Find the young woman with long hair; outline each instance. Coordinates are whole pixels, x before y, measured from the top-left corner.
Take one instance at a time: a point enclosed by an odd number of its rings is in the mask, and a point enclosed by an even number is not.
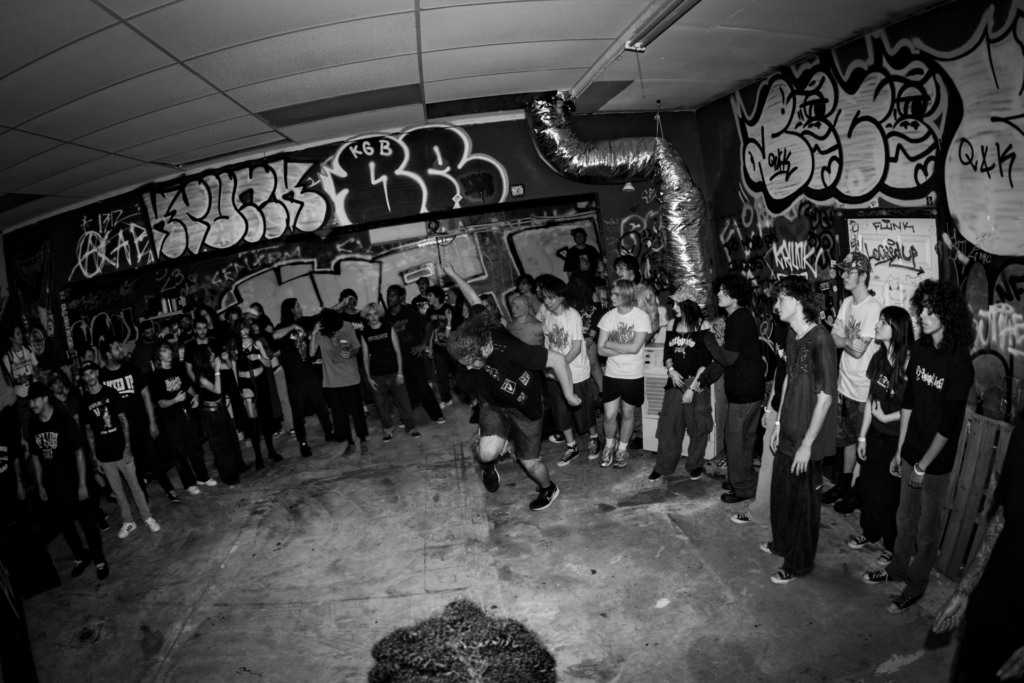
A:
[[[272,438],[277,429],[277,425],[273,415],[273,408],[269,376],[270,372],[270,353],[263,341],[252,335],[251,326],[243,319],[237,327],[235,340],[237,356],[233,363],[233,370],[243,397],[243,404],[236,413],[236,419],[245,419],[249,425],[249,435],[255,455],[257,464],[262,463],[259,440],[261,432],[270,460],[278,462],[283,459],[276,451]],[[243,412],[244,416],[237,414]]]
[[[219,351],[211,344],[206,349],[206,353],[198,355],[195,368],[201,419],[209,439],[215,465],[224,484],[231,485],[238,484],[240,474],[250,469],[243,459],[236,434],[235,426],[228,413],[222,396],[224,392],[221,377],[224,362],[221,358]],[[260,470],[265,467],[257,449],[256,469]]]
[[[857,445],[857,456],[861,461],[860,487],[861,491],[861,534],[849,539],[846,545],[856,549],[882,540],[883,551],[877,561],[880,566],[886,566],[891,560],[897,534],[896,517],[900,496],[900,479],[889,474],[890,463],[897,450],[900,425],[900,411],[903,394],[907,384],[906,369],[914,339],[911,316],[903,309],[895,306],[883,308],[875,329],[874,348],[867,370],[870,386],[868,402],[865,408]]]

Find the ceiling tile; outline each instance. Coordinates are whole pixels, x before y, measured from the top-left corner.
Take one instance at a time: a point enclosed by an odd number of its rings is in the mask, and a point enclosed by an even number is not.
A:
[[[143,164],[65,190],[64,194],[75,193],[76,196],[98,196],[118,190],[127,190],[151,180],[170,178],[181,173],[161,166],[149,164]]]
[[[472,5],[421,11],[422,46],[424,51],[462,47],[531,41],[615,38],[649,5],[648,0],[534,0],[499,4]]]
[[[609,40],[576,40],[521,43],[462,48],[423,53],[424,80],[428,81],[521,71],[544,70],[556,65],[562,68],[580,67],[589,68],[609,46]]]
[[[210,85],[181,65],[173,65],[115,85],[77,100],[22,125],[23,129],[63,139],[73,139],[135,117],[176,104],[184,100],[191,100],[215,92]]]
[[[693,110],[745,85],[749,81],[703,81],[681,80],[659,80],[645,79],[644,87],[638,81],[631,84],[601,107],[599,111],[603,113],[627,111],[649,111],[654,109],[657,100],[661,100],[661,109],[666,110]]]
[[[178,2],[180,0],[101,0],[103,4],[123,18],[135,16],[154,9],[158,7]]]
[[[116,19],[94,4],[77,0],[29,0],[23,1],[4,2],[2,8],[3,20],[0,24],[0,76],[6,75],[32,61],[75,40],[114,23]]]
[[[0,191],[15,191],[25,186],[70,168],[85,163],[103,155],[101,152],[71,144],[62,145],[38,154],[27,160],[6,169],[0,173]]]
[[[368,132],[380,132],[382,129],[407,126],[423,122],[423,106],[414,105],[344,116],[279,129],[288,137],[299,142],[309,142],[338,139]]]
[[[311,27],[369,17],[414,10],[414,0],[305,0],[301,2],[282,2],[278,0],[183,0],[133,19],[132,23],[180,58],[186,59],[244,43]]]
[[[244,116],[171,135],[120,151],[123,155],[149,161],[157,160],[170,155],[181,153],[219,143],[269,131],[269,127],[254,116]]]
[[[178,164],[186,164],[200,160],[210,159],[234,152],[239,152],[238,156],[242,156],[242,149],[247,153],[254,152],[259,149],[278,142],[286,142],[285,138],[275,131],[271,131],[241,138],[235,139],[169,156],[159,160],[165,163]],[[220,164],[230,163],[230,158],[216,161]]]
[[[416,54],[415,14],[404,13],[304,30],[262,40],[203,56],[189,62],[190,66],[220,88],[227,89],[307,71],[401,55]]]
[[[110,151],[118,151],[173,134],[245,115],[247,111],[223,95],[213,95],[180,104],[134,118],[76,140],[80,144]]]
[[[166,65],[171,61],[169,57],[126,26],[118,25],[103,30],[44,57],[0,80],[0,123],[16,125],[98,90]]]
[[[42,196],[37,200],[23,204],[0,214],[0,226],[5,232],[25,224],[37,222],[48,214],[57,212],[82,201],[79,197],[64,197]]]
[[[13,166],[40,153],[58,146],[62,142],[19,131],[10,130],[0,135],[0,170]]]
[[[924,9],[935,4],[935,0],[829,0],[827,12],[823,12],[819,6],[798,0],[755,0],[734,12],[722,25],[768,32],[813,36],[827,38],[829,47],[837,41],[848,38],[852,31],[872,29],[885,25],[914,11]],[[684,20],[690,19],[688,14]]]
[[[557,70],[523,72],[438,81],[425,83],[426,99],[428,103],[510,93],[539,92],[569,89],[585,73],[585,69],[555,69]]]
[[[254,111],[273,109],[301,102],[327,98],[342,94],[376,89],[419,82],[418,62],[416,56],[408,55],[328,68],[255,84],[232,90],[228,93],[243,105]]]
[[[61,194],[65,190],[97,178],[140,165],[139,161],[113,155],[107,155],[86,163],[59,173],[21,188],[20,192],[43,194]]]

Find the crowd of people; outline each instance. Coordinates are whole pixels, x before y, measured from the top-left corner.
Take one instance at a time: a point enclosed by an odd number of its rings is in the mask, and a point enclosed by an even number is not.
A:
[[[500,461],[515,460],[537,486],[530,510],[547,510],[561,494],[540,454],[543,439],[565,444],[556,466],[567,467],[583,454],[603,468],[627,468],[645,398],[644,351],[665,324],[663,355],[667,379],[656,433],[658,445],[650,482],[674,475],[683,456],[689,480],[722,479],[721,501],[726,505],[746,504],[731,521],[769,525],[771,537],[759,547],[782,561],[770,581],[785,585],[814,570],[823,503],[846,515],[860,509],[860,532],[846,542],[853,549],[878,546],[877,569],[863,573],[864,583],[904,582],[887,611],[902,614],[925,594],[941,533],[940,523],[974,372],[970,351],[975,336],[971,311],[959,290],[949,282],[922,281],[912,297],[913,316],[901,307],[882,307],[868,290],[871,260],[856,251],[836,265],[847,293],[831,330],[825,328],[818,295],[805,277],[783,277],[761,296],[771,300],[771,321],[753,314],[754,287],[746,277],[733,272],[715,281],[713,291],[724,320],[724,336],[716,336],[699,292],[685,285],[663,294],[671,314],[662,322],[656,294],[630,255],[614,259],[614,282],[606,288],[601,256],[576,229],[561,275],[520,276],[505,319],[446,262],[440,267],[454,288],[422,277],[411,305],[401,284],[389,286],[384,300],[359,307],[356,292],[344,290],[335,306],[307,316],[296,299],[284,300],[276,326],[258,303],[218,313],[200,304],[169,327],[147,322],[129,360],[121,343],[105,340],[80,366],[77,384],[55,371],[43,382],[17,327],[2,362],[19,396],[0,432],[0,453],[11,456],[18,499],[25,499],[30,481],[50,508],[75,557],[72,577],[94,562],[100,579],[109,574],[97,523],[106,524],[97,502],[108,489],[122,513],[121,539],[137,529],[122,478],[143,521],[154,533],[160,529],[148,504],[150,479],[158,482],[172,504],[182,501],[160,462],[173,461],[183,488],[193,495],[218,484],[206,467],[202,441],[208,438],[220,484],[235,485],[250,467],[241,454],[240,435],[252,444],[255,470],[265,469],[261,440],[270,461],[281,461],[274,438],[293,432],[301,457],[312,457],[304,422],[311,408],[328,440],[345,444],[344,454],[369,448],[368,404],[376,406],[383,442],[395,439],[392,403],[408,438],[420,437],[412,410],[418,405],[439,425],[456,396],[473,407],[483,485],[492,493],[501,486]],[[937,631],[958,623],[999,538],[1003,548],[998,572],[1021,559],[1005,546],[1020,535],[1020,476],[1002,485],[979,561],[935,623]],[[708,440],[715,427],[710,389],[723,378],[725,468],[707,460]],[[992,642],[975,636],[964,666],[979,667]],[[834,457],[833,487],[824,492],[824,461]],[[991,581],[987,585],[985,609],[997,608]],[[87,549],[74,529],[77,521],[86,535]],[[18,457],[22,440],[31,459]]]

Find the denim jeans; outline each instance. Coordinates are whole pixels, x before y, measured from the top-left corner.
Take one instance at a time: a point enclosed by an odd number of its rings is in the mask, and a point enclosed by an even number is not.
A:
[[[897,514],[897,534],[893,558],[886,571],[892,581],[906,581],[903,596],[912,598],[924,595],[929,579],[929,575],[936,559],[941,532],[941,519],[946,500],[950,474],[934,475],[926,473],[921,489],[912,488],[909,484],[913,466],[903,461],[901,479],[900,502]]]
[[[397,372],[385,375],[372,375],[372,380],[377,384],[377,388],[374,392],[374,400],[382,426],[385,432],[391,432],[393,423],[388,397],[393,398],[398,409],[400,418],[407,432],[415,428],[415,420],[413,416],[404,376],[403,383],[399,384],[397,380]]]
[[[772,552],[784,558],[783,569],[791,572],[797,576],[809,574],[813,570],[819,536],[822,487],[822,474],[821,461],[809,461],[805,474],[795,475],[790,472],[795,458],[776,452],[773,467],[770,501],[772,536]]]
[[[361,440],[365,440],[368,435],[368,428],[363,407],[361,384],[355,384],[344,387],[328,387],[323,389],[330,407],[334,422],[334,438],[340,442],[352,442],[352,423],[354,423],[356,436]],[[298,435],[298,425],[296,427]]]
[[[205,454],[198,426],[190,413],[179,405],[163,409],[162,416],[168,442],[174,455],[176,468],[183,487],[187,488],[196,485],[197,481],[203,482],[210,479],[205,462]]]
[[[775,428],[775,423],[778,414],[775,410],[769,409],[766,420],[767,427],[764,434],[761,457],[761,465],[758,478],[757,491],[754,502],[749,506],[747,514],[751,521],[760,524],[770,524],[770,509],[772,476],[775,457],[770,445]]]
[[[756,495],[757,485],[757,474],[753,467],[753,448],[755,441],[758,422],[761,412],[761,401],[744,404],[727,403],[725,438],[729,481],[737,496],[741,498],[752,498]]]
[[[134,462],[126,462],[124,458],[117,461],[109,462],[100,462],[101,469],[108,482],[120,509],[123,522],[133,522],[133,517],[121,481],[122,473],[144,521],[152,516],[145,497],[138,483]]]

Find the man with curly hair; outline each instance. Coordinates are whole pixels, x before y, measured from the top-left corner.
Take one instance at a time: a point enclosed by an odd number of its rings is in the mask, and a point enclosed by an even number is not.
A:
[[[930,572],[936,558],[941,531],[941,519],[968,398],[974,379],[974,369],[970,354],[975,335],[973,316],[960,290],[950,282],[925,280],[912,296],[912,305],[920,320],[922,334],[912,348],[907,372],[908,382],[902,403],[898,447],[890,466],[890,473],[901,478],[900,503],[897,514],[897,535],[893,558],[887,568],[863,573],[864,583],[877,584],[893,581],[906,581],[902,594],[894,596],[887,609],[891,614],[901,614],[920,599],[926,590]]]

